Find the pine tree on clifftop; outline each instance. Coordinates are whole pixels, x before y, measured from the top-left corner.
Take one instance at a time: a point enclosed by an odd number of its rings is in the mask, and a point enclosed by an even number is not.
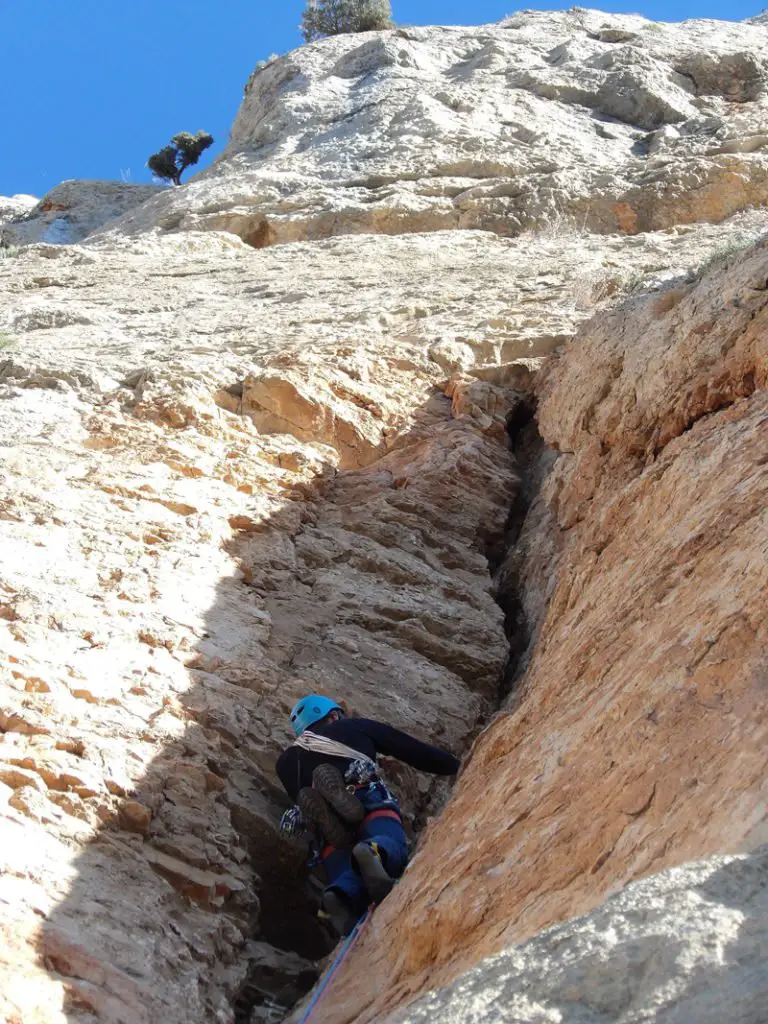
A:
[[[310,42],[322,37],[348,33],[364,32],[385,29],[391,26],[391,9],[390,0],[307,0],[307,5],[302,17],[301,28],[305,41]]]
[[[212,135],[200,130],[196,135],[186,132],[178,133],[171,139],[171,143],[148,158],[147,165],[154,176],[159,179],[171,182],[175,185],[180,185],[182,174],[186,168],[197,163],[202,153],[214,143]]]

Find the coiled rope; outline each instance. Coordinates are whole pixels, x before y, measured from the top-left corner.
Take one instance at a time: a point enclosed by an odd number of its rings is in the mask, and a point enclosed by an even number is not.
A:
[[[331,982],[361,934],[372,915],[373,907],[372,905],[360,918],[342,945],[335,959],[326,970],[317,988],[313,997],[297,1024],[305,1024],[310,1018],[329,986]]]

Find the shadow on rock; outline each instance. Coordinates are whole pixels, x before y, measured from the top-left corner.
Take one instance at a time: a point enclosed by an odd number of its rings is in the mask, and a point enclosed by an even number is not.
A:
[[[223,545],[225,569],[190,646],[158,631],[141,636],[150,666],[121,697],[99,703],[99,718],[72,720],[56,754],[73,761],[70,773],[49,778],[55,805],[33,786],[18,789],[17,849],[14,884],[22,885],[42,925],[16,937],[20,944],[38,939],[38,957],[48,976],[28,974],[19,1020],[113,1021],[130,1024],[248,1021],[278,1016],[310,987],[316,976],[314,961],[330,950],[295,852],[280,842],[275,829],[287,801],[273,773],[274,759],[289,740],[287,714],[294,701],[307,690],[332,693],[354,713],[381,718],[459,752],[493,708],[508,654],[502,611],[494,600],[487,551],[503,530],[519,483],[503,424],[506,412],[520,397],[484,383],[472,393],[471,412],[435,392],[413,418],[413,424],[374,464],[335,472],[328,463],[263,513],[232,515]],[[420,825],[438,805],[447,791],[401,766],[390,776]],[[197,571],[194,557],[176,580],[176,621],[193,621]],[[35,855],[23,851],[30,816],[40,824]],[[37,864],[55,867],[56,883],[37,884]],[[84,824],[96,813],[101,824],[95,833]],[[43,757],[25,770],[43,775]],[[482,412],[480,391],[491,411]]]

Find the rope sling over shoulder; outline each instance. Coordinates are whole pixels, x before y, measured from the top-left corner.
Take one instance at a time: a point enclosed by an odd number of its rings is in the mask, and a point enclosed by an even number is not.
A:
[[[376,764],[362,752],[332,739],[316,734],[307,729],[294,741],[293,746],[313,752],[330,756],[365,762],[373,773],[376,769]]]

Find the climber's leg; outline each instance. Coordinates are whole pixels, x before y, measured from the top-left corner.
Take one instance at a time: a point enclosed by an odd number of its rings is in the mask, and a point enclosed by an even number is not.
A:
[[[373,902],[380,902],[389,893],[396,879],[402,875],[408,861],[408,842],[399,813],[391,809],[381,809],[370,812],[362,823],[357,835],[358,841],[353,850],[353,859],[361,874],[368,894]]]
[[[347,935],[367,907],[368,899],[361,876],[354,866],[348,849],[339,850],[330,846],[321,852],[321,860],[326,875],[327,885],[322,898],[323,909],[328,915],[335,929],[342,935]]]
[[[322,794],[325,799],[344,822],[351,824],[357,824],[361,822],[365,813],[363,805],[359,799],[347,788],[341,770],[330,764],[322,764],[315,769],[312,779],[313,788]]]
[[[323,895],[322,902],[322,910],[337,935],[343,937],[348,936],[357,923],[358,917],[350,909],[344,897],[334,889],[327,889]]]
[[[384,855],[376,840],[361,841],[354,847],[352,855],[356,865],[360,871],[366,891],[372,903],[378,904],[384,900],[395,884],[395,879],[389,875],[384,865]]]
[[[350,836],[345,825],[327,802],[320,792],[312,788],[306,787],[299,791],[297,802],[303,820],[309,825],[317,829],[325,842],[339,848],[349,847],[350,841]]]

